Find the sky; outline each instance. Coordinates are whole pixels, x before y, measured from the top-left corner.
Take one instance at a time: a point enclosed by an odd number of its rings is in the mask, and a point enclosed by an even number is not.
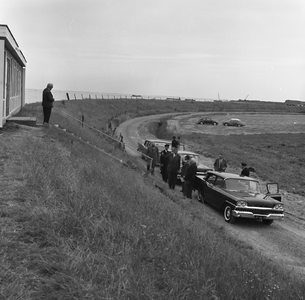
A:
[[[288,99],[305,100],[305,0],[51,0],[5,0],[1,2],[0,17],[0,24],[8,25],[27,61],[26,72],[26,88],[37,89],[44,88],[48,82],[52,82],[55,90],[66,90],[145,95],[164,95],[173,97],[281,101]]]

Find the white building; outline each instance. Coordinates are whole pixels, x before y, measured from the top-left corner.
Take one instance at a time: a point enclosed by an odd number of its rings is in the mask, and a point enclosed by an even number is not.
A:
[[[6,119],[17,113],[25,105],[25,74],[26,60],[17,43],[8,26],[0,24],[0,128],[6,123]]]

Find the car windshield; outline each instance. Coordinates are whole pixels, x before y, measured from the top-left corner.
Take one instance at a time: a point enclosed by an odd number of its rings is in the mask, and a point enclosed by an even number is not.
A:
[[[235,179],[231,178],[225,180],[225,189],[232,191],[242,191],[249,192],[258,193],[260,192],[259,185],[257,181],[253,180]]]

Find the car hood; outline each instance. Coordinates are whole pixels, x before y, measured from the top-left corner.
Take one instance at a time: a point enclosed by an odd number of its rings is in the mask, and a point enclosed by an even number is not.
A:
[[[247,202],[248,204],[248,206],[259,206],[272,207],[276,204],[282,203],[280,201],[276,200],[269,196],[259,193],[244,192],[234,191],[225,191],[232,196],[237,200],[243,200]]]

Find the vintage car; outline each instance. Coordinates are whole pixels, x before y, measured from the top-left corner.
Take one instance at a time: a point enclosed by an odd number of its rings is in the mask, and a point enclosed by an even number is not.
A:
[[[232,126],[241,127],[246,125],[239,119],[233,118],[228,121],[224,121],[223,124],[225,126]]]
[[[200,161],[199,154],[191,151],[183,150],[179,150],[178,153],[181,157],[181,166],[180,170],[182,168],[182,164],[185,163],[185,159],[186,155],[187,155],[195,159],[196,160],[197,168],[197,175],[205,175],[209,170],[213,170],[213,168],[208,167],[200,163]],[[179,179],[179,175],[178,173],[178,177]]]
[[[206,175],[197,175],[194,188],[198,191],[198,200],[204,203],[208,203],[218,209],[223,211],[225,222],[232,223],[238,218],[249,218],[261,220],[265,224],[270,225],[275,220],[281,220],[284,216],[283,204],[281,202],[281,196],[277,183],[269,183],[266,185],[267,193],[265,194],[260,191],[259,181],[253,178],[225,172],[208,171]]]
[[[197,122],[197,124],[205,125],[203,124],[212,125],[218,125],[218,122],[214,120],[209,117],[204,117],[200,118]]]
[[[170,145],[169,150],[171,150],[171,141],[167,140],[155,139],[146,139],[142,145],[142,143],[138,143],[137,151],[142,152],[140,153],[145,154],[148,148],[153,142],[157,148],[158,146],[159,153],[163,150],[164,150],[166,144],[168,144]],[[179,149],[180,150],[185,150],[186,146],[184,144],[180,144]],[[142,158],[145,159],[145,157],[146,156],[142,155]]]

